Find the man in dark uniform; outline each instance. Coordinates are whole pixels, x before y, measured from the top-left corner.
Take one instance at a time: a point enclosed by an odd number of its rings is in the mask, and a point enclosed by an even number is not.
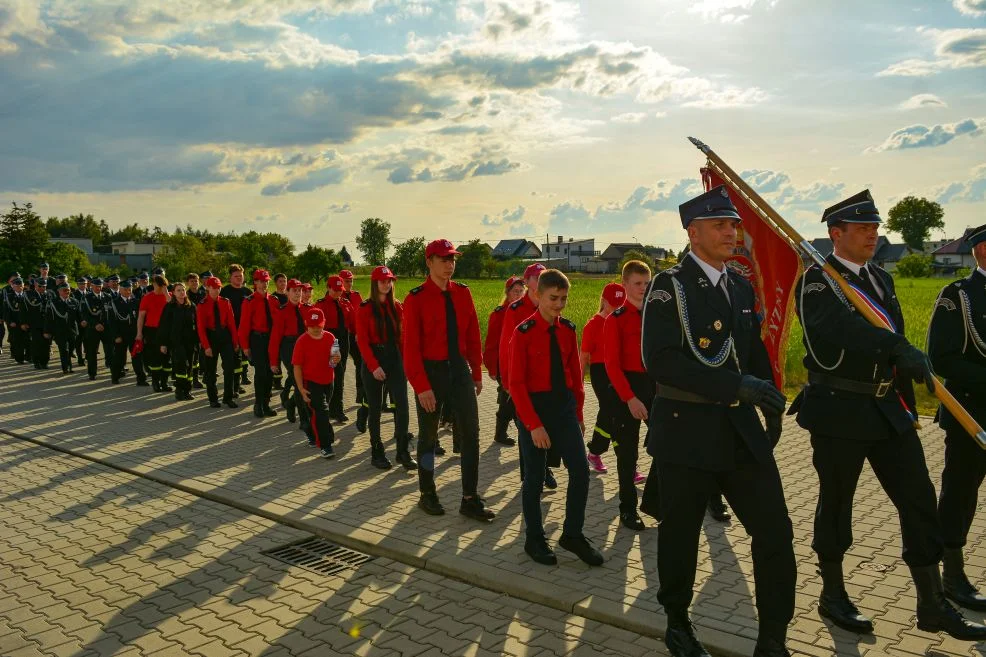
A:
[[[970,623],[945,599],[939,567],[943,546],[933,487],[915,426],[913,380],[933,385],[929,358],[904,338],[904,320],[891,275],[868,261],[875,251],[881,217],[868,189],[827,209],[823,215],[835,251],[826,258],[840,276],[863,292],[872,306],[888,318],[893,330],[874,327],[854,309],[833,280],[818,266],[809,267],[794,290],[807,354],[808,383],[792,405],[790,413],[798,412],[797,423],[811,433],[814,466],[818,474],[820,488],[814,523],[813,548],[818,557],[823,583],[818,612],[842,628],[861,633],[872,633],[872,622],[858,610],[843,587],[842,556],[852,545],[852,503],[863,462],[868,462],[900,515],[903,559],[910,569],[917,593],[917,628],[927,631],[945,631],[956,639],[977,640],[986,638],[986,626]]]
[[[153,292],[149,282],[149,275],[146,271],[140,273],[138,276],[138,283],[137,287],[133,289],[133,296],[137,299],[138,303],[145,294]]]
[[[47,369],[50,358],[50,339],[44,335],[44,319],[49,299],[47,293],[47,278],[34,278],[34,289],[26,292],[24,296],[24,303],[21,308],[21,318],[20,322],[30,333],[30,347],[31,359],[35,369]]]
[[[718,187],[680,206],[679,211],[690,242],[690,252],[677,266],[658,273],[651,284],[643,309],[642,349],[645,368],[659,385],[651,407],[647,447],[657,466],[648,479],[657,476],[662,522],[658,531],[659,600],[668,614],[665,642],[674,657],[707,657],[688,619],[688,608],[692,600],[700,532],[710,494],[721,489],[751,538],[760,628],[754,657],[786,657],[786,628],[793,616],[797,572],[793,548],[793,532],[772,448],[780,436],[780,418],[786,400],[773,384],[771,364],[761,336],[753,288],[745,278],[729,270],[723,262],[733,253],[740,218],[724,187]],[[755,409],[759,407],[769,421],[766,432]]]
[[[44,279],[45,281],[46,292],[53,294],[57,283],[55,279],[49,275],[50,269],[48,262],[42,262],[39,266],[40,278]]]
[[[75,279],[77,287],[71,290],[71,295],[77,306],[81,308],[82,299],[88,292],[89,277],[84,276],[80,276]],[[79,330],[75,341],[74,350],[76,355],[77,363],[80,367],[85,365],[84,354],[84,337],[85,331]]]
[[[78,332],[78,306],[71,296],[71,288],[67,282],[61,282],[56,287],[57,296],[49,302],[45,315],[44,332],[46,337],[53,340],[58,350],[61,367],[63,374],[68,374],[72,372],[72,354]]]
[[[970,230],[965,239],[971,247],[978,266],[970,275],[943,288],[934,307],[928,334],[928,352],[937,373],[946,379],[945,386],[982,426],[986,423],[986,300],[986,224]],[[969,581],[964,571],[963,552],[979,499],[978,491],[986,475],[986,452],[979,447],[943,405],[939,410],[938,421],[945,433],[945,460],[938,509],[944,542],[943,567],[943,583],[946,596],[961,606],[981,611],[986,610],[986,598]]]
[[[21,314],[25,304],[23,288],[23,279],[16,274],[9,281],[10,285],[3,290],[2,302],[0,306],[3,322],[9,330],[9,339],[11,356],[18,364],[22,364],[30,358],[30,339],[29,332],[21,327]]]
[[[104,342],[106,318],[106,305],[108,296],[104,296],[102,292],[103,280],[95,277],[91,282],[91,288],[88,294],[81,301],[79,311],[79,325],[84,333],[84,348],[89,380],[95,380],[98,367],[98,353],[100,344]]]
[[[244,271],[242,266],[234,263],[229,266],[229,283],[222,288],[220,295],[229,301],[233,310],[236,327],[238,328],[240,320],[242,303],[246,297],[250,295],[250,290],[244,286]],[[250,383],[247,372],[249,364],[248,360],[242,357],[242,345],[236,345],[238,340],[234,339],[234,359],[233,366],[236,373],[236,382],[234,386],[235,396],[246,393],[245,385]]]
[[[106,315],[106,331],[114,344],[110,367],[111,379],[112,384],[119,384],[123,376],[127,353],[132,349],[136,336],[137,320],[139,309],[139,302],[132,293],[133,283],[129,280],[125,280],[120,283],[120,292],[105,305]],[[142,366],[141,354],[132,357],[138,387],[144,387],[148,386],[145,372]]]
[[[116,274],[112,274],[106,279],[103,291],[103,305],[107,309],[115,297],[119,296],[120,277]],[[114,347],[114,342],[108,331],[104,331],[101,336],[101,342],[103,349],[105,367],[109,370],[111,365]]]

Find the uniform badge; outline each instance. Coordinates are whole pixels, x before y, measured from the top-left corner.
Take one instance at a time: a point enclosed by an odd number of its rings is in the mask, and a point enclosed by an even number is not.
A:
[[[810,293],[823,291],[827,288],[823,283],[809,283],[804,289],[805,293]]]
[[[714,327],[716,331],[718,331],[722,330],[722,326],[723,326],[721,321],[717,319],[713,324],[713,328]]]
[[[699,347],[702,349],[706,349],[711,345],[711,341],[709,338],[705,337],[701,337],[699,340]]]
[[[935,305],[935,308],[942,307],[949,311],[954,311],[956,308],[956,304],[951,300],[947,298],[943,297],[938,299]]]
[[[663,303],[669,301],[671,297],[670,293],[662,289],[655,289],[648,295],[648,301],[659,301]]]

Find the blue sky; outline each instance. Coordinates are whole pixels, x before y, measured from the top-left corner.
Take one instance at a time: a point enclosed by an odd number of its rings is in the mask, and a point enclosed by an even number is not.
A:
[[[908,193],[931,197],[944,203],[949,237],[986,220],[986,0],[813,1],[797,0],[246,0],[228,4],[205,0],[0,0],[0,201],[32,201],[43,216],[90,212],[117,226],[134,221],[169,228],[191,222],[214,230],[277,230],[296,242],[353,247],[360,220],[375,215],[391,221],[395,240],[418,236],[469,239],[596,237],[600,245],[632,239],[679,248],[684,243],[676,206],[697,192],[701,157],[684,138],[694,134],[709,143],[810,237],[822,234],[822,208],[869,186],[883,211]]]

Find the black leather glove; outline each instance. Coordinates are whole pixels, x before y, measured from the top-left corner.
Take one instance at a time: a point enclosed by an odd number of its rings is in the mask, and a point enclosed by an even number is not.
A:
[[[740,402],[751,403],[758,406],[767,414],[780,415],[785,409],[786,399],[777,389],[772,382],[757,378],[751,375],[743,375],[737,393],[737,398]]]
[[[766,432],[770,441],[772,448],[775,448],[779,442],[782,432],[782,416],[765,412],[764,416],[766,427]]]
[[[930,360],[926,354],[909,343],[905,340],[898,344],[891,353],[891,364],[896,368],[897,372],[918,383],[925,383],[930,394],[935,394],[934,374]]]

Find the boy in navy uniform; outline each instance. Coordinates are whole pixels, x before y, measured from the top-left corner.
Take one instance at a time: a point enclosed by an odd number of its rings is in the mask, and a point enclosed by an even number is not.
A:
[[[569,281],[559,270],[542,271],[537,285],[538,309],[531,317],[517,326],[510,342],[510,372],[508,386],[520,421],[519,442],[526,466],[522,489],[522,506],[526,531],[525,552],[537,563],[552,565],[558,562],[545,537],[540,506],[544,482],[543,472],[547,461],[563,461],[569,472],[564,528],[558,545],[572,552],[588,565],[599,566],[604,562],[602,555],[583,534],[588,488],[588,463],[583,444],[584,426],[583,413],[584,391],[575,324],[560,316],[568,300]]]
[[[981,425],[986,424],[986,224],[969,231],[964,240],[970,245],[978,266],[970,275],[943,288],[934,307],[928,334],[928,352],[937,373],[945,378],[946,387]],[[946,596],[963,607],[981,611],[986,610],[986,598],[969,581],[964,571],[963,552],[978,504],[980,487],[986,475],[986,451],[980,449],[947,409],[941,406],[937,420],[945,433],[945,459],[938,509],[944,541],[943,566],[943,583]]]

